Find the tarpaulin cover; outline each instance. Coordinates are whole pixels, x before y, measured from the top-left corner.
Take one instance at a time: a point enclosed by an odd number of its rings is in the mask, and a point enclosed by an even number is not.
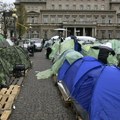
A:
[[[9,71],[10,73],[9,69],[10,65],[6,60],[0,58],[0,84],[3,83],[1,84],[6,84],[7,80],[9,76]]]
[[[117,68],[113,66],[106,66],[100,75],[96,83],[94,88],[91,89],[94,89],[92,98],[91,100],[90,109],[89,114],[90,112],[90,120],[120,120],[119,113],[120,115],[120,85],[119,87],[120,83],[120,76],[119,78],[120,73],[120,69]]]
[[[82,50],[83,48],[82,54],[85,56],[92,56],[96,58],[98,58],[98,56],[99,50],[98,50],[91,48],[91,46],[95,46],[95,44],[91,45],[86,45],[84,46],[83,44]],[[116,55],[114,56],[110,54],[108,57],[108,64],[112,64],[117,65],[118,63],[117,56]],[[98,45],[98,44],[97,43],[97,45]]]
[[[47,77],[51,77],[52,76],[51,75],[56,74],[57,74],[60,67],[61,67],[65,60],[68,60],[66,61],[70,63],[68,64],[71,64],[76,60],[84,56],[81,55],[83,54],[78,53],[80,52],[74,51],[72,48],[71,50],[67,50],[62,54],[61,55],[52,66],[51,69],[47,70],[37,73],[36,77],[37,75],[37,79],[42,79],[44,78],[41,76],[44,76],[45,78],[44,79],[49,78]],[[45,77],[46,74],[47,71],[48,73],[48,75]],[[50,75],[51,76],[47,76],[49,75]]]
[[[80,78],[90,70],[96,67],[98,67],[102,65],[103,64],[96,59],[92,57],[88,56],[87,56],[85,57],[84,57],[80,59],[77,60],[72,64],[71,65],[68,69],[62,81],[63,81],[63,82],[69,91],[71,95],[73,91],[76,84]]]
[[[52,59],[56,57],[54,56],[57,56],[59,48],[59,41],[56,41],[51,47],[52,51],[50,55],[49,54],[49,59]]]
[[[3,35],[0,34],[0,48],[6,47],[10,46],[10,45],[6,39],[5,39]]]
[[[119,88],[120,82],[120,76],[119,78],[120,73],[120,69],[114,66],[108,66],[104,65],[98,61],[97,60],[97,59],[90,57],[84,57],[80,59],[79,59],[72,64],[67,71],[64,79],[63,80],[64,83],[68,89],[71,94],[70,93],[71,96],[78,105],[82,106],[82,108],[88,112],[90,120],[119,120],[120,102],[120,86]]]
[[[51,46],[52,51],[50,55],[49,56],[50,59],[54,59],[55,62],[63,52],[70,49],[74,49],[74,40],[72,39],[68,40],[66,40],[61,43],[60,42],[56,42],[52,45],[54,46]]]
[[[64,77],[68,68],[70,67],[70,63],[66,60],[65,60],[61,67],[59,69],[57,79],[59,80],[63,80]]]
[[[3,83],[7,82],[6,81],[6,79],[11,79],[7,77],[10,77],[10,71],[12,71],[15,64],[25,64],[25,67],[26,69],[31,67],[31,63],[29,58],[27,54],[24,50],[23,48],[17,46],[13,46],[9,47],[5,47],[0,49],[0,81]]]
[[[25,67],[26,69],[30,67],[31,65],[30,59],[29,58],[23,49],[23,48],[16,46],[10,46],[12,47],[8,47],[1,49],[0,50],[0,57],[5,59],[6,61],[10,63],[10,70],[12,70],[14,65],[17,64],[25,64]]]

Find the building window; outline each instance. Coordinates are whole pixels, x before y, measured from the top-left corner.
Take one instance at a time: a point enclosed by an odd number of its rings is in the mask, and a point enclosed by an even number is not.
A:
[[[80,5],[80,10],[83,10],[84,7],[82,6],[84,5]]]
[[[52,5],[52,9],[54,10],[55,9],[55,5],[53,3]]]
[[[87,22],[90,22],[92,20],[91,16],[87,16],[86,19]]]
[[[58,23],[62,23],[62,15],[61,15],[59,16],[58,17]]]
[[[80,22],[83,22],[83,18],[80,18]]]
[[[95,22],[98,22],[98,16],[95,16],[94,19]]]
[[[33,38],[39,38],[39,32],[37,31],[33,31]]]
[[[27,20],[28,23],[31,23],[31,17],[28,17]]]
[[[76,5],[73,5],[73,10],[76,10]]]
[[[71,17],[69,15],[65,15],[65,21],[69,21],[69,17]]]
[[[120,38],[120,31],[118,29],[116,32],[116,38]]]
[[[108,22],[111,23],[113,23],[113,17],[111,16],[108,17]]]
[[[43,18],[43,23],[48,23],[48,15],[44,15]]]
[[[102,17],[102,23],[105,23],[105,17]]]
[[[87,10],[90,10],[91,8],[91,6],[89,5],[87,5]]]
[[[67,3],[66,8],[68,11],[69,9],[69,5]]]
[[[120,17],[118,17],[117,21],[120,25]]]
[[[35,17],[35,19],[34,23],[38,23],[38,17]]]
[[[35,19],[32,15],[31,19],[31,23],[35,23]]]
[[[101,32],[103,40],[105,37],[105,30],[103,30]]]
[[[101,10],[105,10],[105,6],[103,4],[101,7]]]
[[[51,18],[51,23],[55,23],[56,21],[55,15],[53,15],[49,18]]]
[[[98,10],[98,5],[94,5],[94,9],[97,10]]]
[[[61,10],[62,9],[62,5],[60,3],[59,5],[59,9]]]
[[[108,33],[108,38],[112,38],[112,32],[113,34],[112,30],[109,30]]]
[[[37,5],[36,7],[35,5],[34,10],[37,11],[38,9]]]

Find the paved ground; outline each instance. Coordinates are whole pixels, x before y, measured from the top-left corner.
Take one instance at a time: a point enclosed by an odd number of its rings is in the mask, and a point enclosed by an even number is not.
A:
[[[21,91],[17,99],[15,104],[16,108],[17,109],[13,110],[10,120],[75,120],[75,115],[72,110],[73,109],[67,108],[65,107],[61,98],[59,95],[59,92],[57,88],[54,84],[54,82],[50,79],[41,80],[37,80],[35,76],[35,71],[42,71],[47,69],[50,68],[51,64],[51,62],[50,61],[45,59],[44,51],[42,52],[35,53],[35,55],[32,59],[33,63],[33,68],[29,71],[28,75],[24,81],[23,85],[24,85],[21,89]]]

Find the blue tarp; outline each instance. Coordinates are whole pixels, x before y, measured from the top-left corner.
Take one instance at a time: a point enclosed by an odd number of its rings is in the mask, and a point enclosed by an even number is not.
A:
[[[71,94],[74,89],[74,87],[80,78],[90,70],[96,67],[98,67],[102,65],[103,64],[96,59],[96,58],[88,56],[81,58],[75,61],[68,69],[63,79],[63,83],[65,84],[68,89],[70,93]]]
[[[58,72],[57,80],[58,79],[59,80],[63,80],[64,77],[67,70],[70,66],[70,64],[66,59],[63,64],[60,68]]]
[[[120,112],[120,76],[119,78],[120,73],[120,69],[114,66],[108,66],[101,63],[96,59],[92,57],[87,56],[77,60],[69,67],[65,74],[63,81],[63,83],[69,92],[72,99],[79,105],[88,113],[89,117],[90,120],[120,120],[119,114]]]
[[[89,114],[90,112],[90,120],[120,120],[120,114],[119,116],[120,112],[120,76],[119,78],[120,73],[120,69],[117,68],[113,66],[106,66],[100,75],[98,79],[96,84],[95,85],[94,90],[91,101],[90,109]]]
[[[104,67],[102,66],[99,66],[95,67],[89,70],[81,77],[80,77],[75,85],[73,90],[71,94],[72,98],[76,100],[87,112],[89,112],[91,101],[92,96],[94,91],[94,89],[93,89],[96,83],[98,78],[101,73],[101,71],[102,71]]]

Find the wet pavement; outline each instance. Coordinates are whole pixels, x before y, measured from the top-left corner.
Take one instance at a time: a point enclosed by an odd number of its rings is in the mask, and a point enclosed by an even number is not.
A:
[[[55,86],[53,81],[51,78],[42,80],[37,80],[35,75],[36,73],[36,71],[42,71],[48,69],[52,64],[50,60],[45,59],[45,51],[41,51],[43,52],[36,52],[34,56],[30,59],[33,61],[33,67],[28,73],[23,83],[23,85],[21,88],[21,90],[17,99],[15,103],[15,110],[13,110],[9,120],[76,120],[75,118],[75,114],[72,109],[68,107],[69,108],[65,107],[65,106],[60,96],[59,90],[58,90],[57,86]]]

